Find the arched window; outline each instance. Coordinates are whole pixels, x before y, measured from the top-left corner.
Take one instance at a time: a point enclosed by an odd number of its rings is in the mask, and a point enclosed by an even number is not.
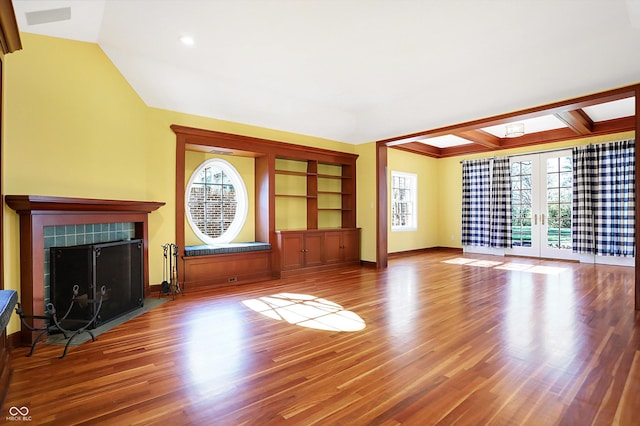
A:
[[[218,158],[205,160],[193,173],[188,183],[185,194],[187,219],[194,232],[203,242],[210,244],[231,242],[239,233],[246,219],[248,206],[247,191],[241,176],[229,162]]]

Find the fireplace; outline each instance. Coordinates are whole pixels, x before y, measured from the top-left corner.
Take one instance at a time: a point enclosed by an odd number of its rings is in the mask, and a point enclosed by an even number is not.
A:
[[[58,312],[65,312],[70,304],[74,286],[78,286],[77,300],[81,303],[76,303],[67,318],[71,324],[79,320],[89,320],[94,317],[97,304],[82,303],[83,298],[99,300],[101,286],[107,288],[97,320],[88,327],[93,328],[143,306],[144,295],[143,266],[143,243],[141,239],[134,239],[102,243],[50,248],[50,278],[51,300]]]
[[[42,315],[45,311],[46,298],[44,277],[45,273],[45,227],[71,225],[133,223],[133,238],[143,240],[143,286],[145,294],[149,294],[148,255],[148,215],[166,203],[162,202],[75,198],[43,196],[35,195],[6,195],[5,200],[8,206],[18,213],[20,221],[20,296],[23,310],[26,315]],[[19,341],[14,341],[14,345],[30,345],[38,334],[23,328],[18,336]],[[42,320],[33,320],[33,324],[40,327],[44,325]]]

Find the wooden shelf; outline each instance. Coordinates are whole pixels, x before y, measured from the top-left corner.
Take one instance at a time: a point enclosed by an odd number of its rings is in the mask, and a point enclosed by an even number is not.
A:
[[[306,158],[294,158],[290,156],[282,157],[276,156],[276,178],[280,175],[297,176],[300,180],[281,180],[277,189],[279,198],[305,198],[301,194],[306,191],[306,228],[310,230],[331,227],[353,228],[355,224],[355,180],[353,176],[355,172],[355,163],[348,157],[335,161],[324,161]],[[288,214],[281,210],[280,215]],[[287,190],[293,194],[286,194]]]
[[[275,170],[275,174],[280,175],[288,175],[305,177],[308,176],[317,176],[317,174],[315,173],[303,172],[288,170]]]
[[[296,198],[313,199],[317,198],[316,196],[306,195],[285,194],[275,194],[276,197]]]

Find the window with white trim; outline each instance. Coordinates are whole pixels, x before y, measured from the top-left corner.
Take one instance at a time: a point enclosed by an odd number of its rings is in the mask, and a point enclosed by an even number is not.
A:
[[[228,161],[217,158],[204,161],[194,172],[187,185],[185,197],[186,210],[188,222],[194,232],[203,242],[210,244],[231,242],[238,234],[245,222],[248,208],[248,200],[246,187],[238,171]]]
[[[417,175],[403,172],[391,171],[391,231],[417,230]]]

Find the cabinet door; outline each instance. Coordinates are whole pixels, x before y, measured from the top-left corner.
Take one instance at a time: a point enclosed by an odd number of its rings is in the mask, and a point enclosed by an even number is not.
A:
[[[304,266],[318,266],[323,264],[323,252],[324,248],[323,239],[323,233],[319,232],[315,232],[311,233],[305,233],[304,260]]]
[[[348,262],[360,260],[360,245],[359,230],[351,230],[347,231],[342,231],[342,243],[343,261]]]
[[[288,270],[300,268],[304,266],[303,262],[304,260],[304,238],[302,233],[296,233],[294,234],[282,234],[280,237],[280,248],[281,264],[282,270]]]
[[[327,264],[339,263],[343,261],[343,237],[342,239],[343,232],[325,232],[325,260]]]

